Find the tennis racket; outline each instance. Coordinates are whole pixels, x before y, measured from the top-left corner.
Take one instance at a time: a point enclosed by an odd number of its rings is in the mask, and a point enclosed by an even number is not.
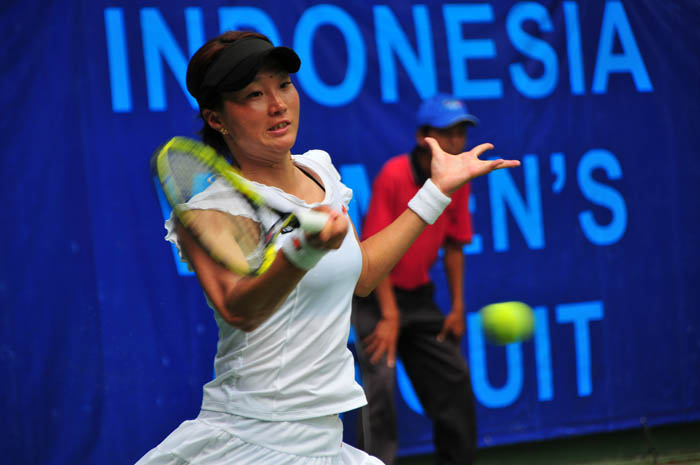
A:
[[[329,217],[326,213],[310,210],[280,211],[268,205],[265,198],[226,160],[212,148],[200,142],[183,137],[174,137],[157,149],[152,158],[152,167],[155,171],[168,201],[178,219],[210,257],[227,269],[239,275],[260,275],[268,269],[276,257],[275,241],[283,230],[300,228],[305,232],[313,234],[321,231]]]

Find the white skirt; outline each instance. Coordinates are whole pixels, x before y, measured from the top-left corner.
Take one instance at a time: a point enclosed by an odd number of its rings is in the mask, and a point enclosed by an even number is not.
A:
[[[222,413],[202,410],[196,419],[183,422],[161,443],[138,461],[136,465],[187,465],[191,464],[214,465],[232,464],[244,465],[383,465],[380,460],[362,451],[342,442],[342,423],[337,415],[299,421],[279,422],[269,422]]]

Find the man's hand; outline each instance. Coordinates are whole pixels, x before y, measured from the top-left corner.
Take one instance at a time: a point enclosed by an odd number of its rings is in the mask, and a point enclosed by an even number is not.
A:
[[[452,312],[445,317],[441,332],[437,336],[437,340],[442,343],[448,336],[452,338],[457,342],[459,342],[464,334],[465,328],[464,316],[462,312]]]
[[[377,324],[373,332],[362,341],[365,347],[366,352],[370,358],[370,363],[377,364],[386,354],[386,362],[388,367],[395,367],[396,349],[399,332],[399,318],[386,319],[382,318]]]

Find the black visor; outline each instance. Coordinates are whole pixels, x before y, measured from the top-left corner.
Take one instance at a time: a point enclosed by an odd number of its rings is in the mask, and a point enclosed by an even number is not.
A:
[[[214,63],[206,73],[202,87],[222,91],[234,91],[242,89],[252,81],[262,65],[269,59],[277,61],[285,71],[291,74],[298,71],[301,63],[299,57],[290,47],[276,47],[268,41],[257,37],[248,37],[235,42],[221,52]]]

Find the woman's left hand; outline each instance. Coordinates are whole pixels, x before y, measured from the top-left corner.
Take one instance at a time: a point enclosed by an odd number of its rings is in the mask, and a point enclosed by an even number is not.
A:
[[[487,143],[481,144],[466,152],[456,155],[451,155],[443,150],[435,139],[430,137],[424,137],[432,152],[431,167],[431,180],[443,193],[449,196],[470,180],[498,169],[515,167],[520,165],[520,161],[499,159],[495,160],[480,160],[479,157],[485,152],[494,148],[493,144]]]

